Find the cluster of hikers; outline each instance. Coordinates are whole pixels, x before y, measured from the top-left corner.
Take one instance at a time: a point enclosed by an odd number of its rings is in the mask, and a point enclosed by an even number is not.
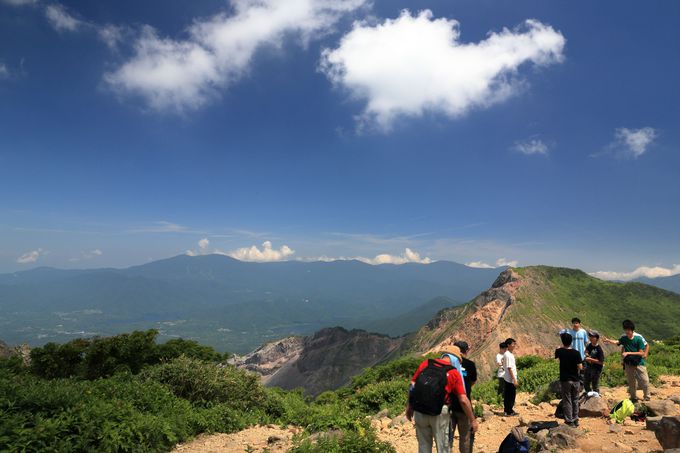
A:
[[[411,381],[406,417],[415,423],[419,453],[432,453],[433,440],[438,453],[449,453],[453,448],[454,432],[458,431],[460,453],[468,453],[473,451],[474,436],[478,428],[471,401],[471,390],[477,379],[476,364],[467,357],[471,349],[466,342],[458,341],[443,350],[439,359],[427,359],[420,364]],[[555,350],[554,356],[559,362],[559,378],[562,396],[561,410],[566,424],[575,427],[579,425],[579,401],[584,391],[590,397],[599,397],[599,381],[605,365],[605,356],[598,331],[582,329],[580,318],[571,319],[571,328],[560,330],[559,335],[562,346]],[[622,322],[624,333],[617,339],[601,338],[604,343],[620,346],[631,402],[636,402],[638,385],[642,391],[644,400],[649,401],[649,379],[646,367],[646,359],[649,352],[649,345],[642,335],[636,332],[634,323],[628,319]],[[518,347],[517,341],[511,337],[499,344],[499,351],[496,356],[498,393],[503,395],[505,417],[517,416],[514,407],[519,378],[514,353]]]

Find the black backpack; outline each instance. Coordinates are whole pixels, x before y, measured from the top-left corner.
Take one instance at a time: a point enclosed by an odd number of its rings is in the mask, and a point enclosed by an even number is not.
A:
[[[498,449],[498,453],[528,453],[530,448],[529,440],[524,433],[519,427],[514,427],[502,442]]]
[[[428,366],[418,375],[413,389],[410,393],[410,402],[415,411],[428,415],[440,415],[445,402],[446,395],[447,373],[455,368],[449,365],[443,365],[438,363],[432,359],[428,359]]]

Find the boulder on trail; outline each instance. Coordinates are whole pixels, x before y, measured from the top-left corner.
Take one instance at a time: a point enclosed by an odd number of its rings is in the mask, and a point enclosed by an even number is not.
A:
[[[646,418],[646,428],[647,430],[656,431],[658,428],[662,418],[661,416],[650,416]]]
[[[680,416],[669,417],[665,416],[661,420],[658,427],[655,432],[656,437],[664,450],[680,448]]]
[[[648,409],[648,414],[652,416],[675,416],[678,412],[673,401],[669,400],[656,400],[654,401],[650,401],[644,402],[644,406]]]
[[[579,409],[579,417],[606,417],[609,413],[610,409],[605,399],[598,397],[589,397],[585,396],[581,398]]]

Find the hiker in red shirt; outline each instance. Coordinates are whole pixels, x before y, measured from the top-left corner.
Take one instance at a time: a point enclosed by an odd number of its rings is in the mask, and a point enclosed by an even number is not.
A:
[[[462,357],[460,350],[457,346],[449,346],[442,354],[442,359],[429,359],[422,362],[412,378],[408,405],[406,411],[408,421],[414,420],[418,442],[418,453],[432,453],[433,438],[437,448],[437,453],[450,453],[449,439],[450,419],[450,411],[449,407],[453,398],[457,398],[464,412],[470,420],[473,432],[477,432],[478,424],[474,416],[471,404],[467,396],[461,374],[452,366],[451,355],[461,361]]]

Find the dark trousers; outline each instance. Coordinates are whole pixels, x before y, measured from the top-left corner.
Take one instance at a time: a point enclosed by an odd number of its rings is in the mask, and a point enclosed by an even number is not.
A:
[[[561,404],[563,408],[565,422],[569,423],[571,422],[578,421],[579,417],[579,396],[580,382],[576,381],[561,381],[563,399]]]
[[[514,412],[514,407],[516,396],[516,388],[514,384],[506,381],[504,388],[504,411],[506,414],[510,414]]]
[[[506,382],[504,378],[503,377],[499,377],[501,378],[498,378],[498,394],[500,395],[504,395],[505,384]]]
[[[602,368],[596,367],[589,365],[585,370],[584,377],[584,381],[585,391],[588,392],[592,390],[599,393],[600,390],[599,385],[600,377],[602,373]]]

